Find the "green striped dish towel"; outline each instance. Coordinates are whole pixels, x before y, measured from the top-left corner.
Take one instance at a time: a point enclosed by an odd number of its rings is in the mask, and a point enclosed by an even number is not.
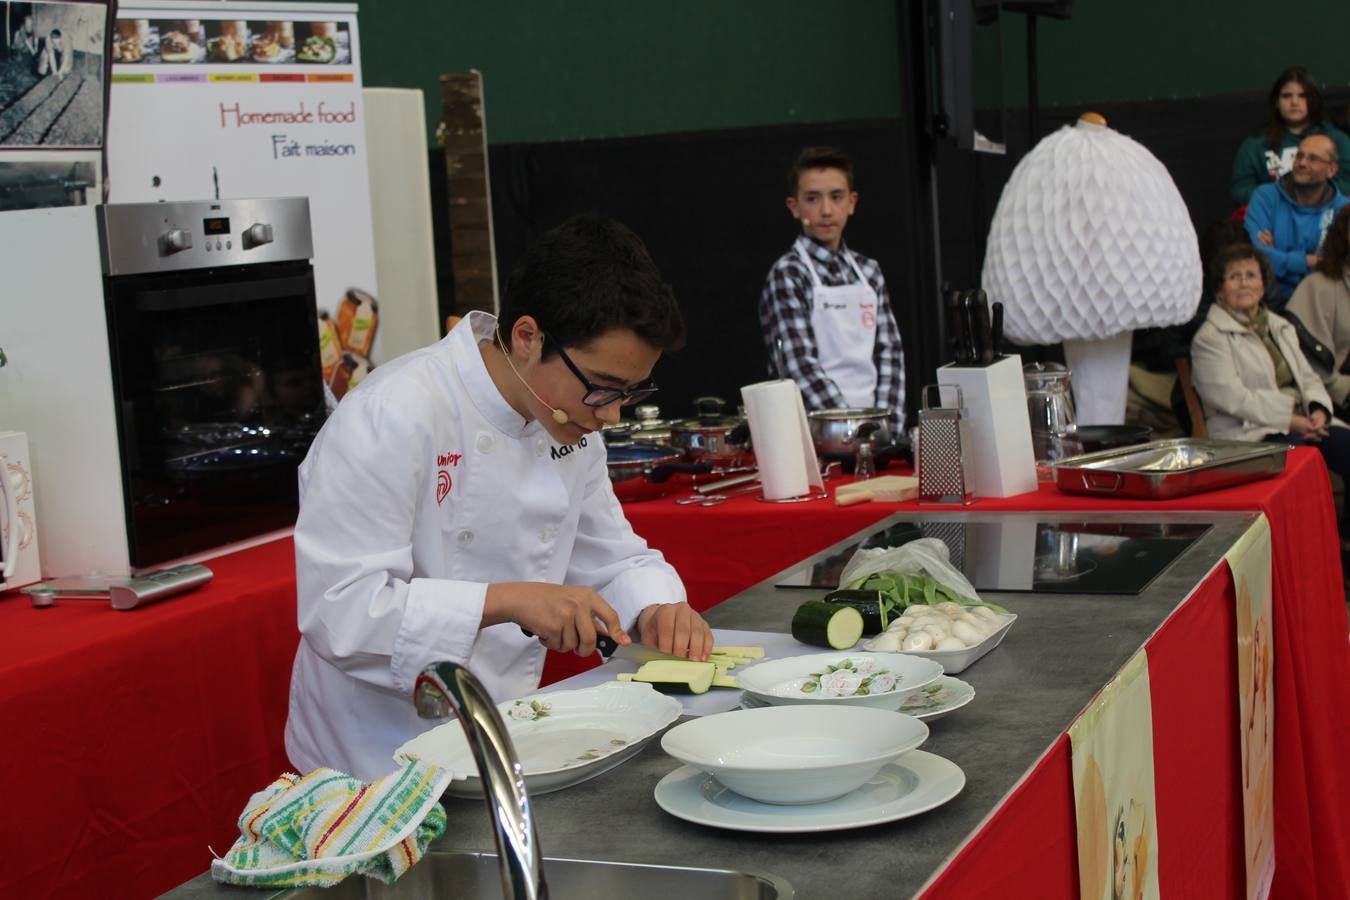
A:
[[[415,761],[369,785],[332,769],[321,768],[303,777],[286,773],[250,799],[239,820],[240,835],[228,853],[212,862],[212,875],[216,882],[266,887],[329,886],[357,872],[390,884],[420,859],[430,842],[445,832],[446,814],[438,800],[453,776],[451,771],[422,761]]]

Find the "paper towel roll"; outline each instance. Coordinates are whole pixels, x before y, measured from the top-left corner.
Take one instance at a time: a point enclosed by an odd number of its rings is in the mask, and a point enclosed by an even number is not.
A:
[[[764,497],[770,501],[806,495],[813,484],[819,485],[821,481],[800,391],[792,380],[774,380],[746,386],[741,389]]]

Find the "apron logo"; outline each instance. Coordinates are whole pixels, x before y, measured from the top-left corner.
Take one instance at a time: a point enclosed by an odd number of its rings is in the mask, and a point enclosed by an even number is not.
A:
[[[579,447],[587,447],[587,438],[583,435],[576,444],[572,445],[554,446],[551,450],[551,458],[554,460],[562,459],[570,454]]]
[[[442,453],[437,455],[437,464],[440,468],[437,473],[436,494],[436,501],[439,507],[452,488],[452,480],[448,467],[457,467],[463,455],[459,453]]]

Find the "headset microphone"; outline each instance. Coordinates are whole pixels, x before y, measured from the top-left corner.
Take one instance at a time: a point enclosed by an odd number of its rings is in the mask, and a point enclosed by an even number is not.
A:
[[[570,416],[566,411],[559,408],[554,408],[540,397],[518,371],[505,347],[498,328],[495,336],[505,358],[512,371],[525,387],[542,405],[551,410],[551,417],[554,422],[560,425],[570,424]]]
[[[802,221],[804,225],[804,226],[809,227],[811,226],[811,222],[809,218],[803,218]]]

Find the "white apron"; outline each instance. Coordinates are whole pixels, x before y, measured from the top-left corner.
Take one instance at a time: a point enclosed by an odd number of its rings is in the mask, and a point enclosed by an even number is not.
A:
[[[878,375],[873,358],[879,298],[849,253],[845,252],[845,257],[857,276],[857,282],[839,286],[823,286],[813,263],[799,245],[795,250],[806,264],[812,278],[813,306],[810,320],[816,344],[818,362],[825,373],[839,389],[850,407],[874,407]]]

